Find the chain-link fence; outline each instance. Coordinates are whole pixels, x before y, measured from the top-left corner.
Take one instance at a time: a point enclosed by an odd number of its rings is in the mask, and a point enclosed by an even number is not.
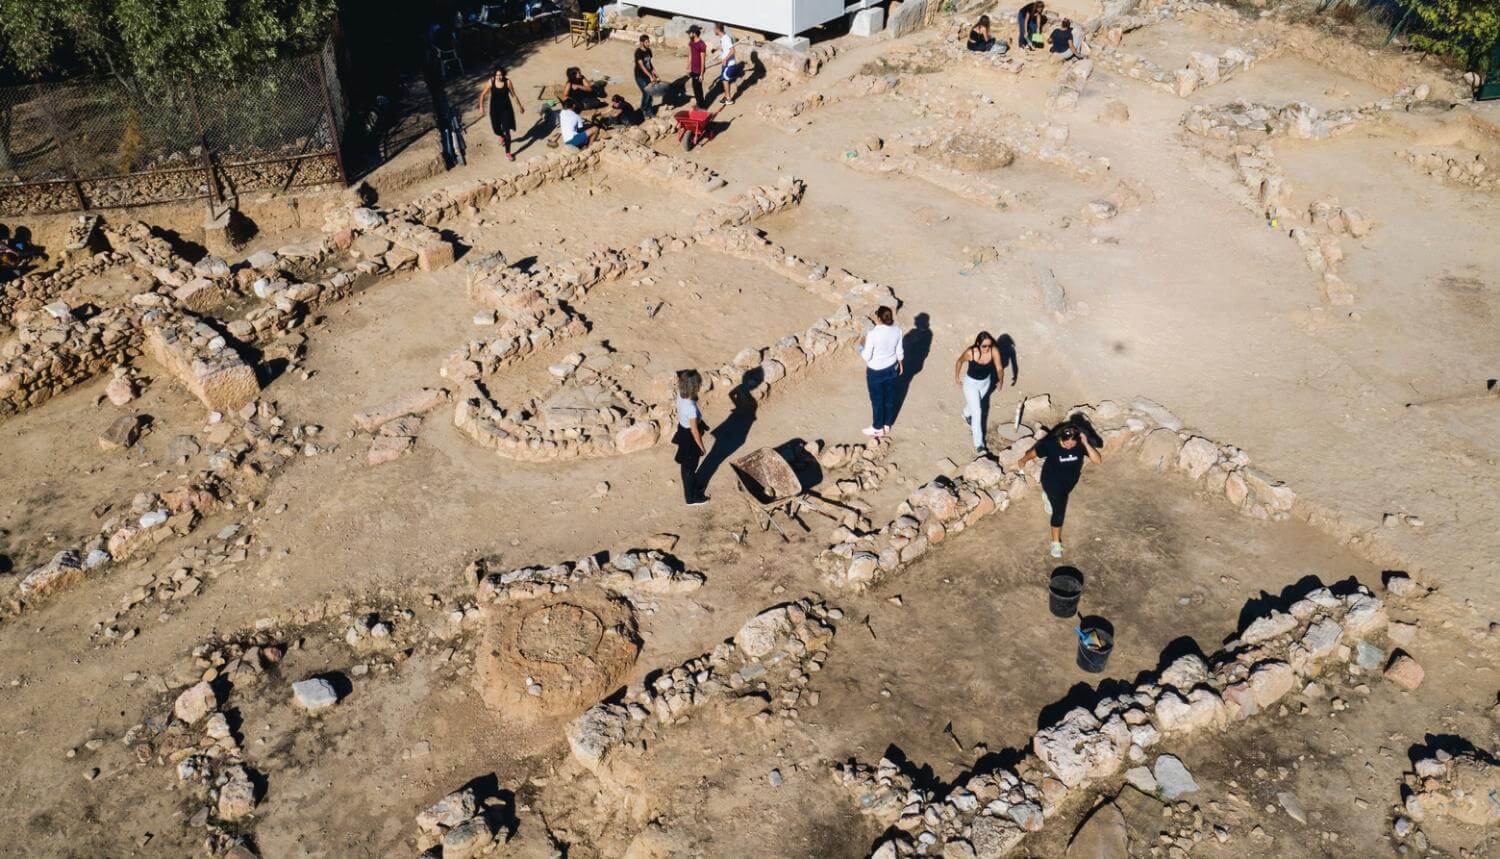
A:
[[[252,191],[279,190],[343,182],[344,174],[340,143],[345,121],[332,40],[318,53],[271,63],[236,81],[224,83],[189,79],[163,84],[118,79],[31,85],[0,89],[0,213],[13,214],[112,208],[205,198],[213,201]]]

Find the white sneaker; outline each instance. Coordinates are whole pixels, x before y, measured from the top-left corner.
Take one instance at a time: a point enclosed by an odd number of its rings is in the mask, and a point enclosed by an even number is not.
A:
[[[864,435],[873,437],[877,436],[881,433],[877,428],[871,427],[866,428],[861,431]]]
[[[1063,544],[1059,541],[1054,541],[1051,543],[1050,554],[1052,558],[1062,558],[1064,549]]]

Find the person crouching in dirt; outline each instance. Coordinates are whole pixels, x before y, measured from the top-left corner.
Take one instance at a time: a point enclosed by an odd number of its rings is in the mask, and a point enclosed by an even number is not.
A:
[[[988,15],[983,15],[969,32],[966,45],[967,49],[972,52],[989,52],[995,49],[998,42],[991,32],[991,23]]]
[[[1060,25],[1052,31],[1049,37],[1049,48],[1050,58],[1055,61],[1066,61],[1080,58],[1082,53],[1077,35],[1069,19],[1063,19]]]
[[[611,124],[618,127],[628,127],[639,126],[644,120],[644,115],[640,109],[630,104],[621,95],[617,94],[611,97],[611,107],[614,112],[610,118]]]
[[[1034,0],[1020,8],[1017,13],[1019,44],[1022,49],[1029,50],[1039,46],[1040,34],[1046,18],[1044,0]]]
[[[1064,549],[1061,534],[1070,493],[1079,480],[1085,458],[1097,464],[1101,461],[1101,456],[1090,441],[1086,433],[1070,421],[1061,425],[1022,456],[1017,467],[1023,467],[1034,459],[1042,459],[1041,482],[1044,507],[1050,515],[1051,538],[1050,556],[1061,559]]]

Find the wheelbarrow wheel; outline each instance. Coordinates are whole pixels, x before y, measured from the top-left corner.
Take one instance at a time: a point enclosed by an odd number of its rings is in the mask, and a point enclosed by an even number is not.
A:
[[[684,151],[691,152],[694,147],[696,134],[690,131],[684,133],[682,136]]]

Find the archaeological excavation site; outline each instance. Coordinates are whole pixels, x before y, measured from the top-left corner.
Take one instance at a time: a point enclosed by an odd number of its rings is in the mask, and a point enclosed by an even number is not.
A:
[[[0,855],[23,857],[442,857],[941,859],[1184,857],[1500,857],[1500,179],[1500,108],[1474,74],[1373,23],[1374,6],[1272,0],[1056,0],[1022,7],[971,0],[861,1],[792,33],[708,14],[740,3],[662,2],[524,14],[525,37],[477,46],[428,30],[438,87],[361,112],[336,46],[318,64],[326,128],[267,160],[214,144],[214,117],[190,154],[111,174],[27,173],[24,141],[53,134],[82,171],[64,94],[5,111],[0,217],[10,237],[0,305]],[[492,6],[436,3],[459,32],[507,33]],[[357,159],[346,141],[374,129],[387,140]],[[384,109],[458,124],[415,129]]]

